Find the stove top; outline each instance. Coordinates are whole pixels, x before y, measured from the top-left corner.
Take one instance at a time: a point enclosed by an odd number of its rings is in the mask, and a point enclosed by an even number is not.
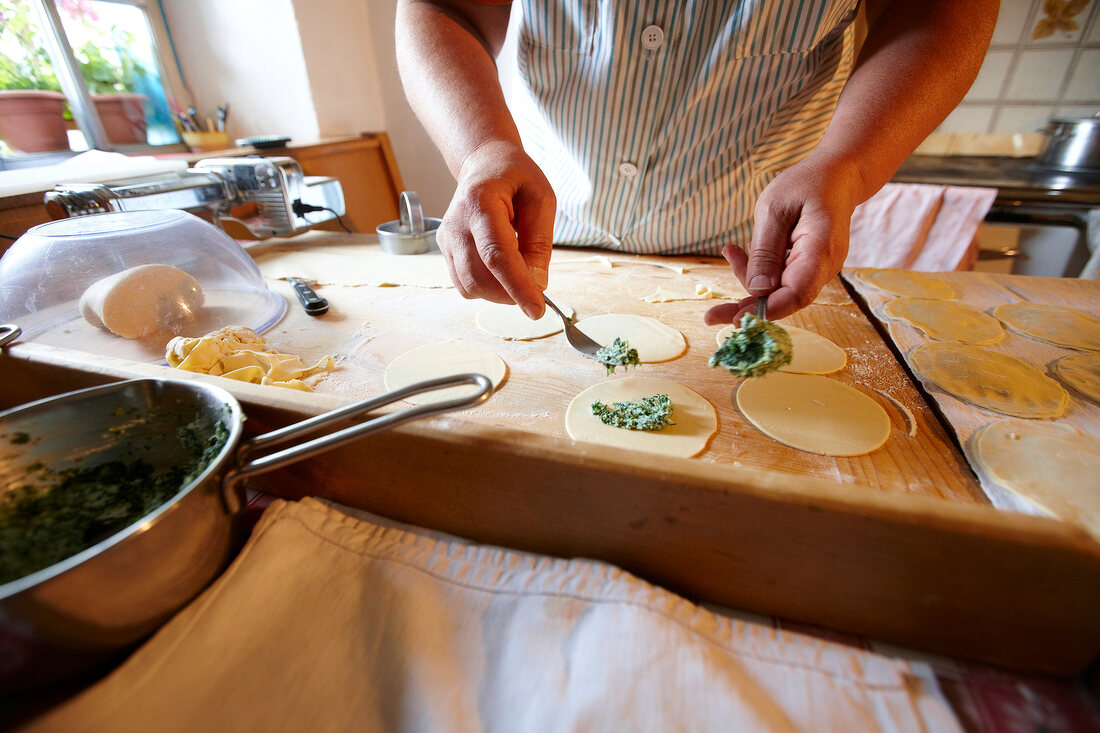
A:
[[[1038,166],[1033,158],[949,156],[927,156],[913,155],[903,164],[892,180],[896,182],[993,187],[999,190],[998,203],[1012,203],[1019,202],[1100,206],[1100,172],[1074,172],[1054,170]]]

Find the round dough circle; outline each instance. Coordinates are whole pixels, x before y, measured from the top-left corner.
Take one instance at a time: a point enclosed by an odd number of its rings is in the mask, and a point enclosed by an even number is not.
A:
[[[779,368],[778,371],[792,373],[815,374],[829,374],[841,369],[847,364],[847,356],[844,350],[828,339],[814,332],[796,327],[780,324],[790,335],[792,342],[792,359],[790,363]],[[731,324],[718,332],[716,336],[717,345],[721,346],[729,336],[739,330],[738,324]]]
[[[883,313],[892,320],[903,322],[921,330],[929,337],[937,340],[979,345],[996,343],[1004,338],[1004,331],[997,319],[968,305],[953,301],[906,297],[901,297],[885,303]]]
[[[640,361],[648,363],[668,361],[679,357],[686,351],[687,345],[682,333],[653,318],[628,314],[604,314],[586,318],[576,324],[581,331],[603,346],[611,345],[616,337],[628,342],[629,346],[637,350]]]
[[[991,479],[1005,488],[1034,502],[1058,518],[1083,525],[1100,538],[1100,492],[1096,492],[1096,480],[1100,473],[1100,438],[1083,434],[1065,424],[1002,419],[978,430],[973,437],[974,451],[978,464]]]
[[[537,320],[529,319],[519,307],[513,304],[488,303],[477,314],[475,319],[476,325],[484,331],[505,340],[532,340],[556,334],[563,330],[562,320],[554,310],[547,307],[543,316]],[[568,317],[574,317],[575,311],[564,303],[555,301]]]
[[[1054,363],[1052,371],[1059,380],[1095,402],[1100,403],[1100,354],[1086,353],[1080,353],[1063,357]]]
[[[573,440],[648,452],[653,454],[681,457],[691,457],[703,451],[718,428],[717,414],[713,406],[699,394],[675,382],[656,378],[631,376],[600,382],[581,392],[570,402],[565,415],[566,430]],[[606,425],[592,414],[591,405],[598,400],[605,404],[636,400],[658,394],[668,394],[673,406],[671,420],[675,423],[659,431],[630,430]]]
[[[1085,350],[1100,351],[1100,319],[1095,318],[1076,308],[1023,302],[997,306],[992,313],[1012,330],[1022,335],[1049,343],[1070,348]]]
[[[916,374],[924,381],[934,384],[958,398],[984,408],[1006,415],[1029,418],[1045,418],[1061,416],[1068,399],[1068,394],[1057,382],[1017,358],[979,347],[943,342],[921,344],[909,353],[909,361]]]
[[[846,384],[823,376],[772,372],[761,377],[746,379],[738,389],[736,397],[738,407],[748,420],[768,436],[788,446],[812,453],[834,456],[855,456],[871,452],[882,446],[889,437],[891,425],[888,415],[876,401]]]
[[[477,343],[449,340],[430,343],[405,352],[390,362],[386,369],[384,379],[387,390],[396,390],[424,380],[467,373],[477,373],[489,377],[495,390],[502,383],[507,373],[507,365],[495,352]],[[476,387],[463,385],[416,394],[404,399],[416,405],[434,403],[471,394],[476,391]]]
[[[945,300],[955,299],[956,295],[953,289],[943,281],[915,271],[890,268],[878,269],[864,268],[855,271],[854,276],[862,282],[873,287],[896,295]]]

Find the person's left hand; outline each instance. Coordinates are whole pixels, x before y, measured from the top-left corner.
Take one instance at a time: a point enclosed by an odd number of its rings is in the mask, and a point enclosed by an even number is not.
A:
[[[781,319],[811,304],[824,285],[839,272],[847,255],[850,223],[861,181],[853,166],[818,160],[812,155],[776,176],[759,197],[754,212],[753,236],[746,253],[739,245],[727,244],[721,252],[750,295],[736,303],[722,304],[709,309],[704,316],[706,324],[739,323],[743,314],[754,312],[757,296],[768,295],[767,320]]]

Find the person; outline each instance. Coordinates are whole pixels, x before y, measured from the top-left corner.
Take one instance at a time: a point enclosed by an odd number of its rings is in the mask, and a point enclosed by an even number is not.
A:
[[[736,322],[768,294],[768,319],[780,319],[811,303],[825,283],[839,272],[847,253],[849,224],[854,208],[880,189],[908,156],[960,101],[979,71],[996,19],[998,0],[864,0],[865,35],[857,51],[856,26],[861,0],[630,2],[610,0],[522,0],[517,47],[518,92],[506,99],[495,62],[507,35],[511,10],[508,0],[399,0],[396,27],[398,69],[408,98],[458,183],[436,237],[457,290],[465,297],[519,305],[530,318],[540,318],[553,244],[605,247],[640,253],[724,255],[750,297],[710,308],[703,317],[708,324]]]

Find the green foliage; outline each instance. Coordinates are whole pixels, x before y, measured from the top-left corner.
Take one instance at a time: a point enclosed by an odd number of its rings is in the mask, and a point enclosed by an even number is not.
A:
[[[61,561],[117,533],[155,510],[205,470],[219,455],[230,434],[221,421],[211,425],[208,418],[201,417],[177,429],[177,436],[190,459],[159,474],[143,458],[130,461],[115,460],[91,467],[51,471],[39,462],[29,468],[26,484],[9,489],[0,503],[0,584],[9,582]],[[22,443],[31,442],[30,436],[19,433],[12,442]]]
[[[637,349],[629,347],[628,342],[616,337],[611,345],[600,348],[595,355],[597,360],[605,365],[607,375],[613,374],[617,366],[636,366],[641,364]]]
[[[18,57],[0,52],[0,89],[41,89],[61,91],[43,42],[37,36],[37,30],[30,16],[29,4],[18,0],[0,0],[0,41],[18,46],[22,52]],[[137,61],[130,50],[137,42],[132,33],[113,27],[101,30],[96,41],[88,41],[73,50],[90,94],[136,91],[136,81],[148,75],[148,71]],[[66,11],[90,27],[97,28],[79,7],[65,7]]]
[[[35,28],[29,16],[29,4],[9,0],[0,0],[0,40],[8,44],[13,43],[21,48],[23,52],[17,59],[0,51],[0,89],[9,90],[30,89],[60,91],[60,87],[43,44],[36,40]]]
[[[615,402],[609,406],[599,401],[594,402],[591,406],[594,415],[607,425],[626,429],[637,430],[657,431],[674,424],[671,420],[673,407],[668,394],[658,394],[633,401]]]
[[[745,314],[742,319],[741,329],[733,333],[717,350],[709,359],[709,365],[713,368],[721,365],[737,377],[757,377],[790,363],[792,356],[793,346],[789,335],[784,329],[773,322],[758,318],[751,314]]]
[[[135,43],[132,33],[113,29],[112,36],[119,61],[117,64],[103,52],[103,46],[89,41],[79,48],[74,50],[74,54],[81,67],[82,74],[90,93],[136,92],[136,80],[147,75],[145,68],[135,60],[128,48]]]

